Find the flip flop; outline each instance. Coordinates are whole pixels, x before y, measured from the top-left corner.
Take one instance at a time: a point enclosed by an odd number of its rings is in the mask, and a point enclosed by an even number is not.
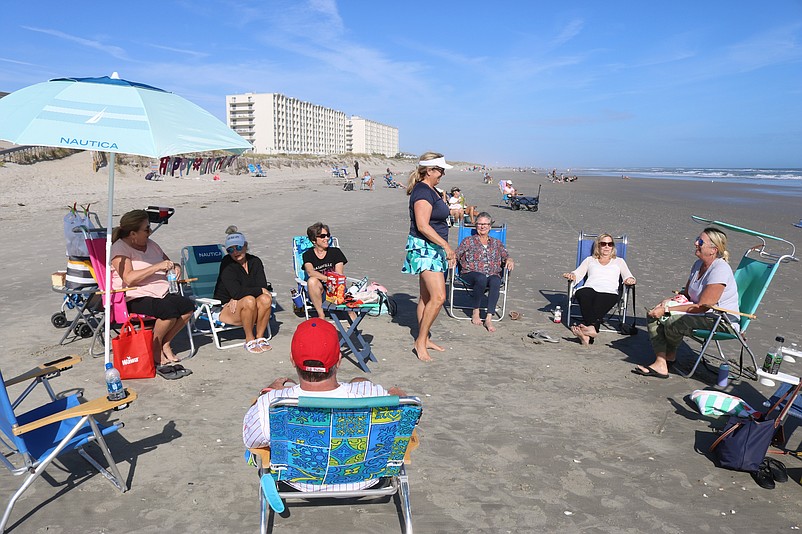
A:
[[[179,364],[172,364],[171,366],[173,367],[176,373],[179,377],[187,376],[193,373],[191,370],[184,367],[183,365]]]
[[[266,338],[262,337],[255,340],[258,346],[258,347],[262,349],[262,352],[265,352],[273,349],[269,342]]]
[[[630,371],[635,374],[646,377],[653,377],[663,379],[669,378],[669,374],[660,373],[651,368],[647,366],[648,371],[644,371],[637,367],[634,368]]]
[[[162,365],[156,367],[156,372],[163,378],[167,380],[175,380],[181,378],[175,369],[173,365]]]
[[[528,337],[535,339],[540,340],[551,343],[559,343],[559,339],[553,337],[546,333],[539,331],[534,331],[530,333],[529,332]]]

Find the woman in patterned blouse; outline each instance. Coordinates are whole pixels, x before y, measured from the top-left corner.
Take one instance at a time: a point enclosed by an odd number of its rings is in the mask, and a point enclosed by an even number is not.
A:
[[[504,245],[500,240],[489,236],[492,223],[492,219],[488,212],[482,212],[477,216],[476,228],[477,234],[463,239],[456,251],[456,256],[460,266],[460,276],[473,290],[473,310],[471,322],[476,325],[484,325],[489,332],[493,332],[497,329],[492,325],[492,317],[495,312],[498,300],[502,273],[505,268],[512,271],[514,267],[514,261],[510,258]],[[486,289],[488,293],[487,311],[483,322],[480,311],[480,301]]]

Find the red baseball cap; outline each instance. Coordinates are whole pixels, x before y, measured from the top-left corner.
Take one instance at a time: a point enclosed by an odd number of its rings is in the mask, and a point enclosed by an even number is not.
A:
[[[301,323],[294,333],[291,344],[291,357],[297,368],[307,371],[323,373],[327,372],[338,363],[340,356],[340,345],[337,331],[333,325],[321,318],[312,318]]]

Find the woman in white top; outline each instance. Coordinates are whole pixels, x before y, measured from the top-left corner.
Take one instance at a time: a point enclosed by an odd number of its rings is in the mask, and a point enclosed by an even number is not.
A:
[[[592,255],[587,257],[574,271],[563,273],[563,277],[572,280],[582,280],[587,275],[587,279],[582,287],[576,291],[575,297],[579,304],[583,319],[582,323],[572,326],[571,330],[579,339],[582,345],[589,345],[598,334],[601,322],[605,316],[619,300],[619,285],[622,278],[625,285],[634,285],[636,281],[624,260],[616,256],[615,242],[611,234],[603,233],[596,238],[593,247]]]
[[[650,366],[636,366],[631,372],[639,375],[660,378],[668,378],[668,366],[675,360],[677,348],[685,335],[691,334],[694,329],[711,329],[716,319],[706,313],[714,305],[738,314],[738,290],[732,270],[728,263],[729,255],[727,248],[728,241],[725,233],[716,228],[708,227],[699,236],[695,242],[695,254],[698,259],[694,264],[682,295],[664,300],[648,312],[648,327],[650,338],[655,354],[655,360]],[[735,322],[739,319],[738,315],[730,314],[730,318]]]

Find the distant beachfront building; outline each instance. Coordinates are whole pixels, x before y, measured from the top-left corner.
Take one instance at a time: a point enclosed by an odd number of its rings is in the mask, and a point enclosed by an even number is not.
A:
[[[346,133],[346,145],[349,152],[364,154],[381,154],[391,158],[399,152],[398,128],[390,126],[356,116],[351,116]]]
[[[355,116],[349,120],[343,112],[328,108],[276,93],[246,93],[226,96],[226,117],[228,126],[253,144],[256,152],[266,154],[341,154],[348,152],[373,154],[378,153],[393,157],[398,151],[398,129]]]

